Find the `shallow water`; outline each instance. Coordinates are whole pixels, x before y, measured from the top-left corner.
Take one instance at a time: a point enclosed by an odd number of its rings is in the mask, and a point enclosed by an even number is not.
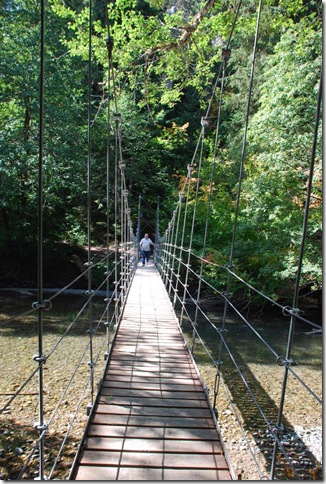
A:
[[[206,345],[205,351],[197,335],[194,346],[194,357],[209,391],[211,400],[217,410],[219,423],[229,451],[236,462],[239,456],[246,452],[243,437],[235,428],[237,424],[233,418],[232,404],[238,413],[236,420],[240,421],[246,435],[266,458],[263,467],[269,468],[272,452],[271,443],[266,447],[267,429],[280,424],[296,440],[296,448],[292,449],[293,458],[297,459],[298,446],[304,449],[313,432],[317,439],[314,448],[308,447],[315,453],[311,456],[312,468],[321,458],[322,400],[322,361],[323,339],[321,335],[311,334],[311,325],[297,320],[294,328],[293,337],[289,339],[290,319],[269,314],[260,319],[251,319],[246,322],[229,313],[223,326],[223,310],[219,309],[206,311],[207,319],[200,315],[197,319],[197,332]],[[250,479],[250,466],[248,457],[244,457],[236,469],[245,479]],[[193,331],[189,318],[184,318],[182,326],[191,347],[193,343]],[[311,478],[311,469],[300,469],[303,479]],[[288,371],[282,363],[287,354],[292,361]],[[280,477],[284,476],[285,463],[279,457]],[[188,306],[187,311],[191,319],[195,320],[195,310]],[[212,361],[218,362],[222,378],[217,377],[218,373]],[[298,437],[297,431],[305,429],[301,434],[305,441]],[[257,475],[251,475],[251,479],[257,479]],[[216,328],[223,329],[220,333]]]

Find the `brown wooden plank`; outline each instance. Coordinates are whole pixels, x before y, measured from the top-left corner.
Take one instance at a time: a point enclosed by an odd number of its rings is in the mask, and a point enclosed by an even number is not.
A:
[[[186,408],[208,408],[206,400],[185,400],[171,399],[167,398],[163,399],[159,397],[156,398],[152,397],[151,398],[135,397],[131,398],[128,396],[115,395],[115,396],[109,394],[105,395],[102,391],[99,398],[99,403],[105,403],[115,405],[125,405],[153,407],[163,407]]]
[[[102,404],[98,404],[96,414],[119,415],[128,415],[157,416],[169,416],[200,418],[211,418],[211,411],[207,408],[186,408],[186,409],[178,407],[154,407],[136,406],[122,405]]]
[[[163,469],[162,476],[162,480],[178,480],[185,481],[192,480],[197,481],[204,480],[202,481],[212,480],[216,481],[227,480],[231,480],[231,476],[229,470],[223,469],[207,470],[209,469]]]
[[[150,398],[174,399],[193,400],[202,400],[207,401],[204,392],[194,391],[190,392],[185,391],[183,392],[163,390],[141,390],[139,389],[135,390],[131,389],[109,388],[103,387],[100,393],[104,395],[121,396],[131,398],[135,397]]]
[[[156,416],[140,415],[136,416],[128,415],[109,415],[100,413],[96,413],[92,421],[94,424],[107,425],[117,425],[151,427],[180,428],[216,428],[211,418],[201,418],[179,417]]]
[[[179,428],[167,428],[167,429],[160,427],[128,427],[116,425],[100,425],[90,424],[88,432],[88,436],[97,437],[104,437],[102,436],[113,437],[140,438],[171,439],[178,440],[202,440],[206,441],[215,440],[219,440],[215,429]]]
[[[177,382],[172,383],[171,381],[165,382],[150,382],[145,379],[145,380],[139,382],[131,381],[121,381],[103,380],[103,388],[112,389],[138,390],[143,391],[147,390],[160,391],[183,392],[202,392],[202,386],[198,380],[197,384],[191,383],[186,384],[181,382],[175,383]]]
[[[103,379],[113,379],[117,376],[121,376],[129,379],[132,378],[137,377],[149,379],[151,378],[168,379],[185,379],[189,378],[198,380],[198,376],[194,369],[188,368],[182,370],[172,368],[168,371],[160,371],[158,377],[158,371],[152,371],[152,369],[140,368],[138,370],[134,367],[130,366],[131,367],[125,366],[121,367],[116,365],[112,362],[110,366],[110,373],[105,375]]]
[[[113,374],[110,371],[110,375],[106,374],[103,381],[106,382],[122,382],[145,383],[155,383],[157,384],[162,383],[164,384],[169,383],[172,385],[176,385],[180,384],[185,385],[201,385],[200,381],[198,377],[188,378],[185,376],[179,375],[181,376],[167,377],[158,376],[152,373],[150,377],[147,373],[141,376],[136,375],[131,372],[127,374],[120,374],[122,373]]]
[[[119,466],[148,467],[165,467],[190,470],[191,469],[228,469],[223,455],[219,454],[208,454],[184,453],[144,452],[113,451],[93,450],[85,450],[83,453],[83,465],[100,466],[104,464],[108,466]]]
[[[107,437],[91,437],[87,440],[86,449],[91,450],[105,450],[120,451],[123,449],[124,451],[153,452],[183,453],[186,450],[191,453],[202,454],[222,454],[223,452],[221,444],[219,441],[207,441],[185,440],[176,440],[146,439],[139,439],[135,438],[131,439]]]
[[[125,467],[121,468],[115,467],[105,467],[81,466],[76,477],[76,480],[94,481],[96,480],[100,481],[113,480],[149,481],[170,480],[174,481],[178,480],[183,481],[187,481],[191,480],[198,481],[202,480],[206,481],[210,480],[214,481],[227,480],[231,480],[229,471],[225,470],[214,470],[200,469],[196,470],[172,469],[139,468]]]

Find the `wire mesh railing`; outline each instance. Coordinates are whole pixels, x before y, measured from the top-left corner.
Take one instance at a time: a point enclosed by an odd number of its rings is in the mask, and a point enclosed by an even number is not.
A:
[[[200,370],[218,419],[222,434],[226,440],[228,450],[235,465],[239,465],[239,453],[246,459],[252,459],[255,479],[314,479],[321,475],[322,382],[322,338],[311,336],[322,331],[321,325],[298,314],[297,318],[291,359],[286,358],[289,335],[291,331],[291,308],[278,304],[271,305],[272,300],[226,267],[213,264],[216,276],[212,277],[212,263],[189,250],[169,242],[171,238],[167,235],[162,237],[157,252],[156,264],[178,315],[190,350]],[[240,283],[248,291],[255,292],[269,303],[270,311],[258,318],[247,315],[248,311],[220,286],[222,280],[226,286],[228,273],[232,282]],[[281,417],[281,424],[278,423],[280,407],[284,385],[284,368],[287,369],[286,395]],[[313,433],[317,440],[312,452],[309,438]],[[202,288],[201,299],[197,298],[199,280]],[[224,307],[228,304],[228,314],[225,318]]]
[[[0,355],[4,362],[3,373],[7,377],[2,379],[0,394],[0,416],[3,433],[3,477],[11,479],[37,479],[42,468],[45,479],[66,479],[92,407],[94,392],[101,379],[124,308],[138,258],[138,252],[134,241],[119,246],[118,271],[118,280],[115,280],[115,249],[101,256],[92,264],[92,268],[102,273],[102,280],[94,285],[91,292],[81,288],[91,268],[86,262],[84,272],[44,301],[41,309],[33,304],[32,312],[24,310],[16,314],[17,307],[25,308],[34,296],[25,296],[22,300],[3,299],[6,301],[0,324]],[[39,412],[38,369],[35,364],[39,363],[37,348],[38,331],[37,318],[39,309],[43,311],[43,352],[42,356],[43,374],[43,424],[42,429],[36,420]],[[89,305],[92,300],[92,331],[89,327]],[[107,259],[111,260],[111,271],[106,271]],[[71,296],[69,290],[75,289],[76,294]],[[44,453],[39,452],[42,441]],[[5,316],[13,312],[13,317]]]

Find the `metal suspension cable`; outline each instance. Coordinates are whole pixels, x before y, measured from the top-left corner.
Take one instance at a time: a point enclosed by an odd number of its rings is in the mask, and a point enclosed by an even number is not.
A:
[[[87,390],[88,385],[89,387],[89,382],[87,379],[84,385],[83,391],[80,396],[78,403],[75,409],[74,413],[71,418],[71,420],[66,431],[66,433],[61,445],[58,453],[51,470],[49,474],[49,480],[51,479],[54,471],[58,463],[65,445],[72,429],[72,426],[76,418],[84,400]]]
[[[182,198],[179,198],[178,206],[181,211],[181,205],[182,201],[186,186],[187,186],[187,196],[186,194],[184,213],[182,230],[181,237],[180,249],[179,258],[181,258],[182,250],[183,248],[186,229],[187,216],[188,208],[189,196],[190,192],[191,176],[197,154],[200,147],[203,134],[203,129],[201,129],[200,135],[198,138],[195,150],[190,164],[187,168],[187,176],[184,182],[183,190],[181,192]],[[178,290],[178,280],[180,273],[180,262],[178,268],[176,287],[175,292],[179,291]],[[175,243],[176,245],[178,233],[176,233]],[[178,224],[180,223],[178,218]],[[178,229],[179,229],[179,225],[178,225]],[[175,305],[175,299],[174,302]]]
[[[198,282],[197,297],[195,319],[195,324],[197,323],[198,307],[198,303],[200,299],[201,294],[201,290],[203,270],[207,239],[211,206],[211,202],[213,189],[213,185],[215,169],[217,158],[217,146],[219,137],[219,133],[221,114],[222,101],[224,89],[224,82],[225,78],[226,64],[230,54],[230,50],[222,50],[222,76],[220,93],[218,115],[217,119],[216,132],[214,146],[213,159],[211,173],[207,206],[205,226],[204,233],[202,251],[202,256],[200,266],[200,273]]]
[[[117,112],[114,116],[115,126],[115,165],[114,188],[114,208],[115,230],[115,276],[114,280],[115,288],[115,315],[116,323],[118,320],[118,297],[117,293],[118,289],[118,228],[117,230],[118,224],[118,140],[117,136],[118,124],[120,121],[120,116]]]
[[[182,325],[183,314],[183,310],[185,301],[186,293],[186,289],[188,286],[188,282],[190,262],[194,231],[196,216],[197,204],[198,200],[199,188],[201,176],[201,172],[203,157],[203,153],[205,134],[205,130],[207,126],[207,122],[206,118],[202,118],[202,131],[200,152],[198,168],[197,177],[195,197],[195,201],[193,209],[192,223],[191,228],[190,235],[190,239],[188,249],[188,254],[186,267],[185,286],[183,297],[183,301],[180,319],[180,324]]]
[[[213,266],[227,272],[243,284],[249,289],[254,292],[261,297],[275,306],[282,310],[283,315],[291,315],[292,309],[290,306],[283,305],[276,301],[253,286],[227,267],[213,262],[203,258],[192,252],[192,256],[196,257],[205,263],[205,264]],[[322,325],[317,324],[312,321],[305,318],[299,313],[295,317],[319,330],[322,330]],[[205,283],[211,287],[214,291],[217,290],[214,286],[210,285],[206,280]]]
[[[156,220],[155,238],[154,257],[154,263],[157,264],[157,262],[156,262],[159,256],[159,252],[158,251],[160,234],[159,229],[159,221],[160,201],[160,196],[158,196],[157,201]]]
[[[236,361],[234,357],[232,352],[228,346],[223,336],[219,330],[218,330],[221,341],[228,354],[242,381],[251,397],[252,400],[261,417],[266,424],[278,445],[281,448],[282,452],[289,464],[296,477],[299,478],[299,475],[293,464],[290,460],[281,442],[279,437],[273,428],[271,423],[266,416],[262,408],[254,394],[248,382]]]
[[[115,246],[115,314],[116,322],[118,322],[124,304],[126,299],[127,287],[130,281],[130,276],[133,272],[130,267],[131,263],[130,251],[129,249],[134,241],[131,243],[132,231],[132,224],[130,216],[130,211],[128,203],[128,191],[126,186],[125,173],[125,163],[123,159],[122,153],[121,132],[120,128],[121,124],[121,115],[118,111],[117,91],[116,87],[115,76],[112,59],[113,41],[110,35],[108,12],[107,15],[108,32],[111,46],[109,56],[109,65],[111,69],[111,76],[113,89],[113,96],[115,111],[113,115],[115,126],[115,158],[114,181],[114,206]],[[120,215],[120,243],[118,243],[118,215]],[[118,299],[118,285],[120,285],[120,296]],[[120,264],[120,274],[118,277],[118,267]],[[119,203],[118,194],[120,194],[120,205]]]
[[[39,149],[38,172],[38,300],[36,304],[38,308],[38,352],[33,358],[38,364],[39,400],[39,421],[35,426],[40,436],[46,427],[44,420],[43,380],[43,366],[45,362],[45,357],[43,354],[43,279],[43,158],[44,136],[44,93],[45,75],[44,71],[45,63],[45,0],[41,0],[40,46],[40,61],[39,112]],[[40,480],[44,480],[44,438],[39,439],[39,476]]]
[[[183,221],[181,236],[180,246],[179,259],[180,260],[182,256],[182,252],[184,244],[185,232],[187,216],[189,196],[190,190],[190,177],[192,169],[192,164],[188,165],[187,180],[187,192],[185,200],[184,208]],[[177,247],[177,240],[179,233],[179,224],[182,204],[182,200],[184,195],[184,189],[180,195],[179,204],[176,208],[179,210],[178,215],[177,230],[176,231],[174,243],[174,247]],[[175,296],[178,292],[178,284],[179,286],[180,269],[181,265],[179,261],[178,267],[176,283],[175,292]],[[175,249],[172,257],[175,257]],[[174,307],[176,301],[174,297]],[[198,140],[197,147],[198,147],[199,142]],[[171,250],[170,253],[171,255]]]
[[[255,66],[256,55],[257,49],[260,20],[262,8],[262,0],[260,0],[259,3],[257,15],[255,35],[253,48],[251,69],[247,106],[245,118],[245,123],[243,139],[242,146],[242,150],[239,175],[238,188],[237,193],[235,215],[233,227],[232,239],[229,260],[229,268],[232,269],[236,236],[239,213],[242,182],[244,166],[246,151],[247,135],[249,120],[251,101],[252,95]],[[227,313],[227,304],[225,304],[223,319],[223,324],[225,324],[226,317]],[[226,292],[229,293],[230,289],[230,276],[228,276]]]
[[[172,218],[169,223],[168,226],[165,238],[165,247],[171,246],[171,241],[173,237],[174,231],[176,212],[176,208],[173,212]],[[166,251],[165,254],[165,258],[164,265],[166,269],[164,272],[164,282],[166,286],[171,283],[170,282],[170,263],[171,255],[170,251]],[[169,285],[169,290],[171,289]]]
[[[176,209],[177,211],[177,221],[175,233],[175,237],[173,249],[173,253],[171,263],[172,263],[171,272],[171,278],[172,276],[172,272],[173,270],[176,257],[177,242],[179,231],[180,218],[181,214],[183,197],[184,197],[184,192],[180,192],[179,195],[179,201]],[[174,300],[173,304],[175,305],[178,288],[178,279],[180,275],[180,265],[179,263],[178,268],[175,292],[174,296]],[[170,284],[169,291],[169,295],[171,292],[172,284]],[[182,247],[183,245],[183,240],[182,238],[181,245]]]
[[[218,334],[221,340],[221,343],[233,362],[234,366],[237,370],[240,377],[248,390],[257,409],[267,424],[271,434],[279,447],[295,475],[299,478],[299,475],[288,455],[277,433],[277,428],[275,431],[266,417],[251,388],[250,389],[250,384],[241,370],[225,340],[221,333],[222,329],[217,327],[199,306],[199,310],[212,327]],[[204,342],[197,331],[195,322],[191,318],[188,313],[188,316],[194,332],[204,348],[206,352],[209,352],[209,357],[218,371],[217,377],[219,378],[222,376],[219,371],[220,360],[215,360],[213,359]],[[230,305],[235,311],[251,329],[265,346],[269,348],[272,353],[279,359],[278,355],[268,344],[243,316],[232,304],[230,300]],[[290,367],[289,369],[293,375],[316,400],[320,403],[322,402],[317,396],[302,380]],[[186,286],[185,288],[191,301],[195,304],[196,302],[191,295]],[[217,393],[215,389],[215,400]],[[191,351],[193,354],[193,347]],[[193,272],[195,275],[199,276]]]
[[[60,458],[64,447],[69,436],[70,432],[72,429],[72,425],[76,418],[83,402],[85,397],[86,391],[87,391],[88,381],[86,380],[74,413],[71,417],[71,420],[69,424],[65,435],[61,445],[49,476],[50,480],[52,476],[57,464],[58,464]],[[102,354],[102,349],[106,343],[106,335],[103,340],[103,344],[101,346],[98,351],[97,357],[95,359],[95,363],[97,364],[101,354]],[[103,318],[105,317],[106,311],[103,312]],[[101,322],[100,320],[96,329],[97,330]]]
[[[287,365],[288,369],[292,374],[305,388],[318,403],[322,403],[322,400],[317,396],[315,392],[311,390],[291,367],[285,358],[279,355],[264,338],[260,334],[238,308],[233,304],[231,300],[227,298],[225,294],[221,292],[215,287],[203,278],[200,280],[215,293],[219,295],[223,300],[227,302],[234,312],[247,326],[252,332],[274,356],[276,361],[280,366]],[[212,327],[216,331],[216,326],[198,304],[198,302],[193,298],[186,285],[180,281],[179,282],[187,292],[187,296],[194,305],[196,309]],[[193,322],[189,314],[184,308],[186,314],[192,325],[196,325],[196,316]],[[198,278],[202,277],[189,267],[189,271],[196,277]],[[182,263],[186,269],[187,264],[181,260],[181,265]],[[181,298],[177,296],[178,300],[182,304]],[[219,328],[219,331],[223,331],[223,328]],[[196,254],[192,253],[192,255],[196,257]],[[279,306],[284,309],[280,304]],[[194,346],[194,340],[192,344]],[[221,361],[219,358],[217,361]],[[309,322],[313,324],[315,323]]]
[[[205,118],[208,118],[210,114],[215,94],[222,71],[224,69],[224,65],[223,61],[220,65],[219,71],[215,81],[215,83],[213,88],[211,97],[209,102],[205,116]],[[228,51],[229,49],[232,38],[236,24],[238,20],[240,9],[242,4],[242,0],[240,0],[237,6],[237,8],[232,24],[229,36],[224,51]]]
[[[59,296],[66,292],[70,288],[83,277],[87,277],[87,276],[91,268],[85,266],[85,270],[65,286],[57,291],[51,296],[44,300],[43,301],[43,310],[47,310],[51,308],[51,302]],[[15,321],[17,318],[21,318],[31,314],[39,309],[38,303],[33,303],[32,309],[22,312],[5,320],[0,323],[0,328],[7,325],[11,322]],[[92,268],[96,267],[108,259],[113,253],[112,250],[111,254],[105,256],[97,262],[92,264]]]
[[[88,36],[88,127],[87,131],[88,137],[87,175],[87,236],[88,244],[87,242],[88,250],[87,252],[88,256],[87,265],[90,269],[88,275],[88,295],[92,295],[92,284],[91,235],[91,228],[92,218],[91,214],[92,192],[91,182],[92,177],[91,142],[91,122],[92,124],[91,115],[92,108],[91,101],[92,77],[92,26],[93,28],[92,11],[93,7],[92,0],[89,0],[89,6],[88,4],[89,13]],[[90,373],[90,400],[89,407],[92,408],[94,401],[94,374],[93,351],[93,346],[92,342],[93,334],[93,311],[92,296],[89,300],[88,315],[89,329],[88,329],[90,341],[90,359],[89,363]]]
[[[197,143],[194,155],[191,163],[188,167],[187,177],[186,177],[183,188],[179,195],[179,200],[177,206],[177,210],[181,210],[181,205],[184,195],[186,185],[190,182],[190,178],[191,172],[189,167],[193,167],[194,160],[201,140],[202,134],[202,129],[197,142]],[[211,109],[218,83],[222,72],[224,67],[224,62],[222,62],[220,66],[218,74],[216,78],[212,93],[206,113],[205,118],[208,119]],[[228,50],[232,37],[239,14],[242,0],[240,0],[237,9],[232,25],[225,51],[229,51]],[[177,228],[175,241],[174,246],[174,250],[172,258],[172,264],[174,264],[176,249],[175,251],[177,241],[179,226],[179,212],[178,219]],[[186,219],[188,200],[188,195],[185,203],[184,223]],[[174,303],[175,306],[176,301],[176,297],[178,289],[178,278],[177,283],[175,290]],[[183,226],[181,248],[183,248],[184,233],[186,233]],[[179,264],[177,278],[180,276],[180,266]],[[169,292],[170,294],[171,288],[171,284]],[[189,186],[188,188],[188,193],[189,195]],[[173,265],[172,268],[173,271]]]
[[[49,359],[52,355],[57,350],[61,343],[75,325],[78,320],[88,306],[89,304],[89,297],[75,316],[75,317],[58,340],[48,352],[46,356],[46,361],[49,361]],[[15,392],[12,396],[0,410],[0,414],[4,412],[15,399],[17,397],[21,394],[22,391],[26,386],[32,379],[38,371],[37,367],[25,380]],[[100,290],[101,286],[105,284],[106,281],[113,271],[107,275],[106,279],[102,283],[95,291],[94,289],[94,296]],[[22,313],[19,317],[24,316],[26,313]],[[45,302],[50,302],[51,298]],[[57,297],[56,293],[53,297]],[[111,298],[112,301],[113,294]],[[110,300],[107,301],[111,302]]]
[[[182,242],[178,248],[176,236],[174,244],[166,244],[167,239],[171,239],[172,220],[169,224],[165,237],[164,258],[170,260],[173,252],[173,264],[169,264],[170,276],[170,287],[173,277],[176,282],[175,287],[181,285],[191,301],[196,304],[188,289],[187,284],[183,284],[179,278],[181,266],[199,278],[199,285],[198,294],[200,294],[200,287],[202,283],[208,285],[215,293],[219,294],[225,301],[223,317],[223,326],[219,331],[224,330],[226,315],[228,307],[232,308],[258,338],[271,352],[277,359],[278,364],[285,366],[285,373],[290,372],[318,403],[321,403],[321,399],[302,379],[291,367],[291,360],[290,356],[295,320],[300,319],[319,329],[322,327],[306,319],[300,315],[297,309],[299,295],[300,277],[303,255],[305,236],[309,206],[309,197],[306,198],[304,226],[300,251],[297,279],[292,308],[279,304],[249,284],[241,278],[232,270],[238,221],[240,210],[240,203],[241,189],[246,153],[247,135],[254,78],[255,62],[257,49],[260,19],[262,8],[262,0],[260,0],[257,13],[255,37],[252,59],[248,98],[242,147],[235,215],[233,227],[229,267],[219,266],[222,270],[227,271],[227,292],[223,294],[202,278],[203,263],[211,263],[204,259],[209,218],[207,215],[206,222],[203,249],[203,254],[200,259],[201,265],[200,275],[196,274],[189,266],[189,259],[187,265],[182,259],[184,254],[198,257],[192,250],[185,250]],[[231,277],[235,277],[247,287],[281,309],[284,315],[289,314],[291,318],[287,349],[288,358],[279,356],[250,322],[242,314],[231,301],[229,297]],[[300,479],[296,466],[290,460],[279,436],[278,430],[270,429],[274,441],[275,449],[280,448],[295,476]],[[196,326],[185,307],[184,309],[193,327],[194,333],[198,334],[198,338],[201,339],[197,331]],[[311,165],[308,187],[308,192],[311,188],[313,167]],[[317,128],[316,126],[313,150],[316,150]],[[178,274],[174,269],[175,260],[179,263]],[[181,301],[174,287],[175,299]],[[320,86],[319,101],[319,110],[321,102],[321,88]],[[198,305],[195,310],[205,314]],[[274,467],[276,462],[276,450],[273,459]],[[316,120],[321,116],[318,112]],[[174,211],[173,224],[175,220],[175,213]],[[234,359],[234,363],[237,368],[237,363]],[[216,329],[214,324],[209,320],[212,325]],[[175,256],[179,251],[179,257]],[[199,302],[199,297],[197,297],[197,303]]]
[[[0,415],[5,411],[7,410],[9,406],[14,400],[18,395],[20,395],[22,391],[32,379],[38,372],[38,368],[36,368],[26,379],[23,384],[19,387],[8,401],[0,410]]]
[[[65,445],[71,431],[73,422],[75,421],[77,416],[85,397],[87,390],[88,385],[89,387],[89,377],[85,382],[78,402],[74,412],[72,416],[65,435],[54,463],[51,470],[49,477],[50,480],[52,476],[63,450],[64,446]]]
[[[107,129],[106,138],[107,142],[106,165],[106,246],[107,254],[109,254],[110,240],[110,175],[111,153],[110,145],[111,141],[111,75],[112,54],[113,46],[113,40],[110,34],[110,25],[108,15],[107,3],[105,6],[105,11],[107,24],[108,34],[106,41],[107,51],[107,65],[108,75],[107,82],[108,86],[107,91]],[[107,345],[107,352],[105,356],[107,357],[109,353],[110,342],[109,319],[109,305],[107,304],[106,308],[107,318],[106,323]],[[108,275],[109,275],[109,258],[107,258],[106,272],[107,280],[106,286],[107,294],[106,303],[109,299],[109,295],[110,283]]]
[[[299,312],[298,305],[299,293],[302,269],[308,221],[314,169],[319,124],[322,98],[322,70],[321,70],[317,105],[314,128],[314,133],[311,154],[310,168],[308,180],[305,206],[301,240],[295,286],[292,306],[293,308],[291,316],[290,327],[288,337],[287,347],[285,360],[288,364],[284,365],[284,373],[281,397],[277,421],[277,426],[280,427],[282,423],[286,390],[288,378],[289,366],[291,363],[291,352],[295,326],[298,312]],[[271,478],[273,478],[275,470],[277,448],[279,443],[275,441],[274,449],[271,472]]]
[[[113,98],[115,110],[113,116],[115,127],[115,146],[114,183],[114,237],[115,259],[114,263],[115,267],[115,275],[114,280],[115,290],[115,319],[118,323],[119,315],[119,309],[118,286],[118,267],[119,263],[118,256],[119,258],[118,239],[118,174],[119,152],[119,138],[118,140],[119,127],[121,119],[121,115],[118,111],[117,98],[116,93],[114,69],[111,61],[112,80],[113,88]]]
[[[38,310],[38,352],[33,358],[38,364],[38,368],[28,377],[2,411],[17,397],[38,372],[39,380],[39,422],[34,426],[39,434],[38,442],[30,457],[26,461],[23,469],[19,475],[22,475],[37,448],[39,449],[39,478],[44,481],[44,442],[49,424],[52,423],[74,377],[77,367],[67,384],[47,424],[44,423],[43,380],[43,366],[46,360],[53,356],[61,343],[75,324],[80,315],[88,308],[89,312],[89,341],[85,351],[90,351],[90,360],[89,364],[91,368],[85,388],[76,413],[85,396],[86,386],[91,386],[91,406],[93,405],[94,375],[93,335],[102,323],[107,309],[103,313],[97,326],[93,328],[92,300],[101,287],[107,284],[107,297],[108,295],[108,284],[112,271],[107,270],[105,280],[101,282],[97,289],[92,290],[91,272],[95,265],[91,261],[92,254],[91,249],[91,180],[92,176],[91,157],[91,66],[92,48],[91,44],[92,30],[92,4],[90,0],[89,7],[89,55],[88,70],[89,74],[88,95],[88,142],[87,165],[87,233],[88,243],[87,262],[85,266],[85,271],[66,286],[58,291],[50,298],[45,301],[43,297],[44,290],[43,285],[43,151],[44,129],[44,89],[45,11],[44,0],[41,5],[41,53],[40,94],[40,132],[38,192],[38,300],[34,303],[32,309],[21,314],[26,315]],[[43,353],[43,311],[51,308],[51,301],[84,276],[87,276],[88,280],[87,300],[78,314],[45,357]],[[124,278],[122,285],[127,284],[130,273],[130,263],[132,228],[128,203],[124,173],[122,173],[121,180],[122,201],[121,210],[124,214],[121,221],[122,227],[122,244],[125,254],[125,258],[116,264],[114,270],[120,265],[123,266]],[[96,264],[100,264],[106,259],[107,269],[110,256],[109,243],[109,228],[107,228],[107,255]],[[107,182],[110,177],[109,154],[107,154]],[[107,222],[109,222],[108,216],[109,208],[109,187],[107,187]],[[0,324],[3,326],[16,319],[16,316]],[[59,458],[66,440],[62,443],[57,460]],[[122,161],[121,154],[121,141],[119,145],[120,161]],[[113,319],[109,322],[107,316],[107,324],[111,324]],[[118,296],[117,290],[114,296]]]
[[[141,227],[141,209],[142,197],[143,196],[139,195],[138,206],[138,216],[137,227],[136,240],[137,246],[137,250],[139,250],[139,245],[141,237],[140,235]]]

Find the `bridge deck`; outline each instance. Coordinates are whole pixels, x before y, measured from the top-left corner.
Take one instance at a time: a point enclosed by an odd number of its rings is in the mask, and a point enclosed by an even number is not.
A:
[[[179,330],[176,317],[161,279],[153,264],[137,269],[130,291],[108,366],[85,437],[83,447],[74,470],[74,480],[230,480],[231,476],[214,422],[198,375],[184,344],[183,338]]]

